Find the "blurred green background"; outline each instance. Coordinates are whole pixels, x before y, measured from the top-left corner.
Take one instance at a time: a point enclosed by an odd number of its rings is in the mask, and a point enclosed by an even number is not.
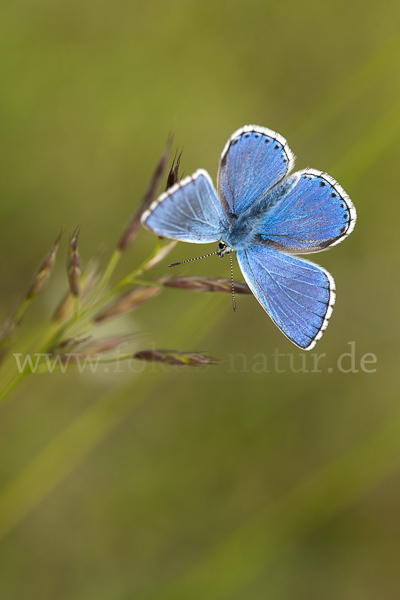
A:
[[[203,350],[227,362],[205,370],[147,368],[141,373],[77,374],[38,376],[20,386],[0,409],[0,597],[8,600],[167,599],[181,600],[398,599],[400,595],[400,450],[398,274],[399,255],[400,69],[400,4],[394,0],[271,1],[107,1],[3,0],[0,7],[1,313],[3,318],[27,289],[40,262],[61,227],[69,231],[81,223],[80,250],[84,263],[96,252],[107,258],[141,197],[169,133],[173,130],[186,175],[203,166],[216,178],[219,155],[228,137],[241,125],[256,123],[282,133],[297,156],[297,166],[326,170],[345,188],[357,207],[359,221],[351,237],[330,252],[314,257],[335,276],[338,296],[330,326],[314,352],[325,353],[320,373],[291,372],[288,354],[299,369],[302,353],[286,340],[250,295],[238,298],[238,314],[233,314],[229,296],[169,290],[118,325],[119,330],[139,332],[138,348],[152,344],[186,350]],[[64,240],[52,280],[36,303],[21,333],[40,328],[65,290]],[[126,274],[153,249],[155,238],[143,230],[136,244],[126,254],[116,276]],[[181,267],[178,273],[229,276],[229,262],[213,258]],[[339,356],[350,349],[349,342],[355,342],[357,373],[342,373],[335,367]],[[179,244],[172,255],[176,261],[199,255],[205,248]],[[368,352],[377,356],[376,372],[361,371],[360,358]],[[254,372],[255,354],[266,354],[270,372]],[[271,355],[277,348],[283,355],[283,373],[274,371]],[[230,354],[243,354],[248,367],[241,369],[241,358],[232,369]]]

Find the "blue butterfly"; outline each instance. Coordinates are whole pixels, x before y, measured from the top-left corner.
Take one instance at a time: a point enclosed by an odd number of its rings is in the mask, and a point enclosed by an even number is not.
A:
[[[284,334],[301,349],[311,350],[322,336],[328,324],[335,300],[335,284],[331,275],[324,269],[310,262],[291,255],[313,253],[327,249],[339,243],[353,231],[356,220],[356,210],[348,196],[335,180],[325,173],[312,169],[307,169],[289,175],[296,159],[282,136],[266,128],[255,126],[245,126],[234,133],[227,143],[221,155],[216,192],[208,172],[201,169],[173,186],[158,198],[142,216],[142,224],[157,235],[182,241],[202,244],[219,241],[217,253],[220,257],[235,250],[243,276],[257,300]]]

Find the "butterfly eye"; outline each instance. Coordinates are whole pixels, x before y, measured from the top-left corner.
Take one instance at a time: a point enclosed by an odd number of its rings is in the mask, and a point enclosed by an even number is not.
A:
[[[226,248],[226,244],[222,242],[219,242],[219,249],[223,250],[222,249]]]

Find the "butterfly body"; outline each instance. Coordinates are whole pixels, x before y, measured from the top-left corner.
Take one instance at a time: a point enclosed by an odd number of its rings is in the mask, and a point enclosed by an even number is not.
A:
[[[230,249],[235,251],[243,249],[255,243],[267,246],[271,240],[269,240],[267,235],[263,233],[268,227],[268,222],[273,215],[274,209],[279,203],[283,201],[288,192],[293,188],[298,179],[297,174],[285,179],[283,183],[277,184],[262,197],[258,199],[243,212],[237,216],[235,213],[229,213],[228,218],[228,225],[222,235],[222,240]]]
[[[221,157],[216,191],[208,173],[202,169],[184,179],[161,195],[142,216],[143,225],[156,234],[178,240],[196,243],[220,242],[217,254],[221,256],[234,251],[245,279],[258,301],[286,336],[300,348],[310,350],[322,335],[328,324],[335,298],[335,285],[332,276],[321,267],[291,255],[312,253],[327,249],[343,240],[353,230],[356,219],[355,208],[347,195],[335,180],[325,173],[311,169],[289,174],[294,164],[294,156],[283,137],[268,129],[256,126],[245,126],[233,134],[225,147]]]

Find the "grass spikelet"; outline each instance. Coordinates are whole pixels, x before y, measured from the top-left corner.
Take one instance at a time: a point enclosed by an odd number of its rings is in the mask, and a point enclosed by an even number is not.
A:
[[[80,260],[78,250],[78,246],[79,228],[77,228],[70,239],[69,243],[68,252],[68,264],[67,262],[68,279],[71,293],[75,298],[79,298],[80,294],[80,277],[81,273],[80,268]]]
[[[125,230],[117,246],[117,251],[120,253],[124,252],[131,244],[135,238],[140,227],[140,220],[143,213],[148,208],[155,198],[165,171],[169,155],[172,142],[172,137],[170,137],[167,142],[165,150],[158,163],[143,198],[126,229]]]
[[[32,300],[41,290],[45,284],[49,277],[54,264],[55,258],[59,245],[62,235],[61,231],[54,243],[53,247],[49,254],[45,258],[42,263],[40,267],[33,283],[27,294],[26,299],[28,301]]]
[[[179,181],[179,174],[180,162],[182,154],[182,152],[181,151],[179,155],[174,157],[167,179],[166,187],[165,189],[167,190],[174,185]]]
[[[207,355],[193,352],[184,352],[177,350],[156,349],[158,350],[146,350],[140,351],[134,354],[133,358],[150,362],[155,362],[173,365],[188,366],[199,366],[220,364],[221,361]]]
[[[99,280],[98,267],[99,269],[98,261],[92,258],[80,277],[80,297],[83,302],[93,291]],[[53,323],[61,323],[68,319],[74,313],[75,300],[70,290],[68,290],[55,310],[52,317]]]
[[[190,276],[186,277],[181,277],[164,280],[163,285],[167,287],[192,290],[204,292],[223,292],[231,294],[232,292],[232,284],[231,280],[227,278],[194,276]],[[244,281],[234,280],[234,285],[235,293],[240,294],[251,294],[252,292],[248,286]]]

